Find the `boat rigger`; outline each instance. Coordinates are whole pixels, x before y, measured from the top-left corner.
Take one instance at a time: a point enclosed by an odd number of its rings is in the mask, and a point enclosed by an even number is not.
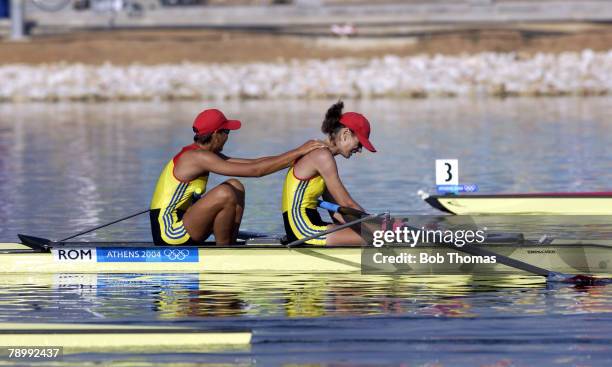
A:
[[[448,213],[460,215],[500,214],[565,215],[612,215],[612,192],[584,192],[580,193],[541,193],[517,194],[476,195],[472,194],[460,195],[451,194],[447,195],[433,195],[421,194],[422,198],[434,208]]]
[[[415,247],[404,246],[376,248],[304,246],[288,248],[275,238],[260,238],[248,240],[236,246],[218,247],[212,243],[201,246],[181,247],[159,247],[147,242],[55,242],[28,236],[21,236],[22,243],[0,243],[0,273],[75,273],[192,272],[231,273],[256,272],[356,272],[385,273],[420,274],[526,274],[522,270],[490,261],[479,261],[453,248],[434,244],[420,244]],[[612,274],[612,241],[595,240],[591,241],[572,241],[554,240],[542,243],[516,238],[503,238],[480,245],[483,249],[556,272],[575,274],[581,273],[600,274]],[[412,262],[399,262],[412,257]]]

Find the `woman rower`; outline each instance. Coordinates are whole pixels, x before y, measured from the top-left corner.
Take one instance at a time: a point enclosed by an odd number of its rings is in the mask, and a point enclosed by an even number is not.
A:
[[[193,123],[194,143],[185,147],[167,163],[159,178],[152,198],[150,216],[153,239],[156,245],[180,245],[197,243],[203,241],[214,233],[217,245],[227,245],[235,243],[244,210],[245,189],[239,180],[232,178],[205,192],[210,172],[226,176],[253,177],[261,177],[288,167],[294,160],[318,148],[327,148],[323,142],[309,141],[297,148],[280,155],[255,159],[241,159],[224,156],[221,152],[231,130],[237,130],[242,126],[239,120],[228,120],[220,110],[210,108],[200,113]],[[193,201],[194,194],[203,195],[198,201]]]
[[[288,241],[300,240],[332,228],[336,225],[323,222],[317,210],[318,198],[332,201],[342,206],[364,211],[362,207],[351,197],[340,179],[336,165],[335,156],[339,154],[348,159],[353,154],[361,151],[362,146],[372,152],[377,152],[369,141],[370,125],[368,121],[363,115],[353,112],[342,113],[344,103],[340,101],[329,108],[325,116],[321,130],[327,137],[325,141],[329,149],[321,149],[312,151],[295,162],[286,175],[283,191],[282,202],[283,218]],[[359,234],[351,228],[346,228],[306,242],[312,245],[363,245],[364,241]],[[337,213],[334,218],[339,224],[346,221]]]

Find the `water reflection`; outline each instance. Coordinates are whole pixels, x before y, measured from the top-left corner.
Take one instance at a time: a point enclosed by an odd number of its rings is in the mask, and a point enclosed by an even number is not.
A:
[[[276,273],[270,274],[187,274],[38,274],[0,277],[0,318],[7,320],[50,320],[79,321],[85,318],[96,320],[135,319],[149,321],[229,317],[272,317],[293,318],[333,316],[387,315],[453,317],[481,317],[493,314],[516,315],[551,314],[572,314],[612,312],[612,286],[578,288],[569,286],[550,288],[540,277],[524,276],[485,277],[463,276],[365,276],[358,274],[320,274],[316,275]]]
[[[127,325],[169,325],[218,329],[237,328],[253,330],[252,344],[247,350],[195,351],[188,353],[154,350],[135,353],[131,351],[89,353],[66,356],[62,365],[87,365],[95,362],[107,365],[178,363],[182,365],[254,365],[329,366],[414,365],[458,366],[487,365],[548,365],[605,364],[610,355],[609,319],[612,314],[612,285],[592,287],[548,286],[538,277],[509,276],[493,278],[472,278],[468,276],[422,277],[363,276],[358,274],[188,274],[56,274],[0,275],[0,321],[25,322],[80,322],[119,323]]]

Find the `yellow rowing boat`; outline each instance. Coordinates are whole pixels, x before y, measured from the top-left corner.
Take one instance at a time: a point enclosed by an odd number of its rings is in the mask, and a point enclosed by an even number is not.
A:
[[[459,215],[500,214],[565,215],[612,215],[612,192],[592,192],[590,193],[540,193],[526,194],[468,195],[423,195],[423,199],[434,208],[446,212]]]
[[[415,247],[377,248],[324,247],[310,246],[287,248],[274,239],[258,239],[239,246],[227,247],[208,246],[176,247],[156,247],[149,243],[77,242],[54,243],[48,248],[33,248],[31,244],[5,243],[0,244],[0,273],[76,273],[191,272],[230,273],[253,272],[350,272],[420,274],[526,274],[521,270],[494,262],[480,263],[458,253],[456,249],[430,244],[420,244]],[[612,268],[612,242],[603,240],[581,241],[553,240],[544,244],[524,240],[512,242],[486,243],[481,246],[490,251],[556,272],[573,273],[608,274]],[[414,255],[416,262],[402,264],[397,261]],[[444,262],[421,261],[442,257]],[[22,236],[27,242],[30,238]]]

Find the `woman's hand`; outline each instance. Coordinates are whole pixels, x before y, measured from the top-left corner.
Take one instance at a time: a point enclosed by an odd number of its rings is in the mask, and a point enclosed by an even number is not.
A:
[[[305,155],[314,150],[324,148],[328,148],[328,147],[324,142],[317,140],[309,140],[299,147],[298,146],[297,150],[300,155]]]

